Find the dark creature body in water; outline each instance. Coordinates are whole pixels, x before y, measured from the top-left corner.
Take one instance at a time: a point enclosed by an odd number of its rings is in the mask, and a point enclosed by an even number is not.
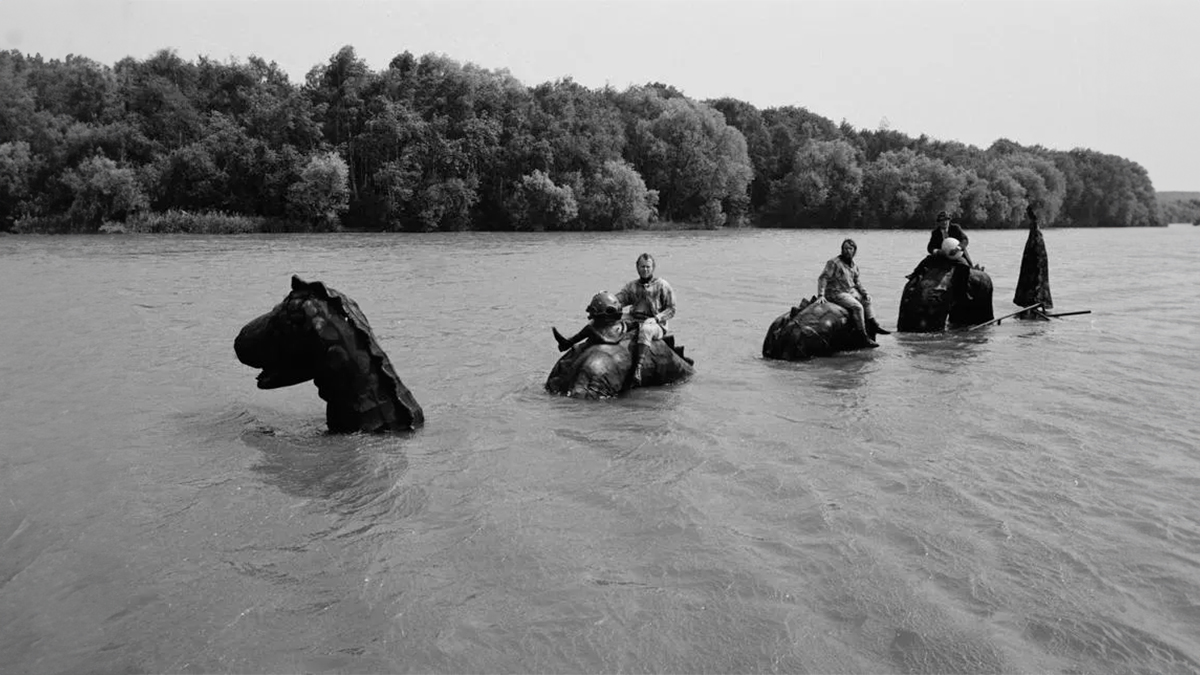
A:
[[[848,309],[832,302],[818,303],[814,297],[802,300],[800,304],[776,318],[768,329],[763,343],[762,354],[764,358],[790,360],[802,360],[817,356],[826,356],[838,352],[869,348]],[[879,332],[878,324],[871,320],[866,327],[869,335],[873,340]]]
[[[374,432],[412,430],[424,423],[423,410],[395,372],[387,356],[377,342],[366,318],[353,300],[319,282],[308,283],[293,275],[290,294],[271,311],[250,321],[235,339],[234,348],[240,362],[263,371],[257,377],[259,389],[270,389],[290,386],[313,380],[321,398],[327,402],[327,424],[330,431],[340,433],[361,431]]]
[[[897,328],[900,332],[936,332],[951,327],[973,326],[991,321],[994,317],[992,304],[993,288],[990,276],[983,270],[945,256],[936,254],[928,256],[911,276],[902,293]]]
[[[601,398],[615,396],[631,388],[633,361],[632,351],[636,341],[636,330],[627,333],[615,343],[596,343],[588,340],[569,349],[554,365],[545,385],[546,390],[552,393],[584,398]],[[645,350],[642,360],[641,386],[660,386],[680,381],[694,373],[693,361],[683,355],[683,346],[676,347],[673,334],[654,341]]]

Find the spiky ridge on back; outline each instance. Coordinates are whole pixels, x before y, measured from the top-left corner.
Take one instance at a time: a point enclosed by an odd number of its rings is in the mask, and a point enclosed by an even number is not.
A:
[[[852,325],[848,311],[835,303],[816,304],[816,296],[801,299],[800,303],[775,319],[768,329],[763,341],[762,354],[764,358],[788,360],[803,360],[816,356],[828,355],[835,352],[860,348],[857,334],[851,329]]]
[[[370,392],[361,393],[358,401],[348,402],[356,408],[361,418],[362,431],[374,431],[387,428],[415,428],[424,423],[423,412],[394,369],[388,357],[376,340],[368,320],[354,300],[320,282],[305,282],[295,275],[292,281],[293,291],[287,300],[297,299],[310,319],[315,319],[306,297],[315,297],[326,307],[329,317],[345,323],[351,329],[353,344],[345,344],[350,338],[333,326],[313,331],[326,346],[343,348],[356,354],[367,354],[369,364],[368,381],[378,382],[382,390],[377,397]]]

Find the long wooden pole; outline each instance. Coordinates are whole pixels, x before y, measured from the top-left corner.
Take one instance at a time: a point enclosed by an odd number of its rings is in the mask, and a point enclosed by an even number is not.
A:
[[[997,324],[1003,320],[1027,311],[1039,308],[1045,303],[1039,302],[1032,305],[1028,306],[1006,315],[994,319],[987,322],[970,327],[968,330],[971,331],[993,324]]]
[[[1076,311],[1057,313],[1049,313],[1045,316],[1053,317],[1057,318],[1058,317],[1070,316],[1086,314],[1090,314],[1092,310],[1084,310],[1080,311]]]

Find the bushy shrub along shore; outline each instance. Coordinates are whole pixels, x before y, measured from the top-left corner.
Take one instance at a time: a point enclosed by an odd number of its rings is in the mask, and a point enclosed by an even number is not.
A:
[[[141,212],[132,215],[122,222],[104,221],[95,231],[104,234],[140,233],[147,234],[235,234],[309,232],[317,231],[311,224],[293,222],[282,219],[249,216],[216,212],[193,213],[175,210],[162,213]],[[16,233],[60,234],[92,232],[92,230],[73,227],[71,222],[62,217],[54,218],[45,217],[21,219],[12,230]]]

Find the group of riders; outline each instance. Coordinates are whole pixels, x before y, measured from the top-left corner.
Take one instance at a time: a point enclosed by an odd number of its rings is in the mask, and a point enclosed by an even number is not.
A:
[[[565,338],[555,327],[552,331],[561,352],[580,344],[616,344],[631,331],[636,331],[636,342],[632,349],[632,385],[641,385],[643,363],[652,342],[663,338],[667,331],[667,323],[676,313],[673,289],[666,280],[655,275],[656,261],[650,253],[643,253],[636,260],[638,278],[628,283],[615,294],[603,291],[595,295],[587,307],[588,322],[574,335]],[[862,285],[858,266],[854,261],[858,246],[852,238],[842,241],[840,254],[827,262],[817,281],[816,303],[832,302],[848,309],[866,347],[878,347],[872,334],[890,334],[877,323],[872,309],[870,296]],[[937,214],[927,247],[928,255],[908,277],[920,276],[927,267],[946,261],[970,267],[974,266],[966,250],[968,238],[963,229],[944,210]]]

